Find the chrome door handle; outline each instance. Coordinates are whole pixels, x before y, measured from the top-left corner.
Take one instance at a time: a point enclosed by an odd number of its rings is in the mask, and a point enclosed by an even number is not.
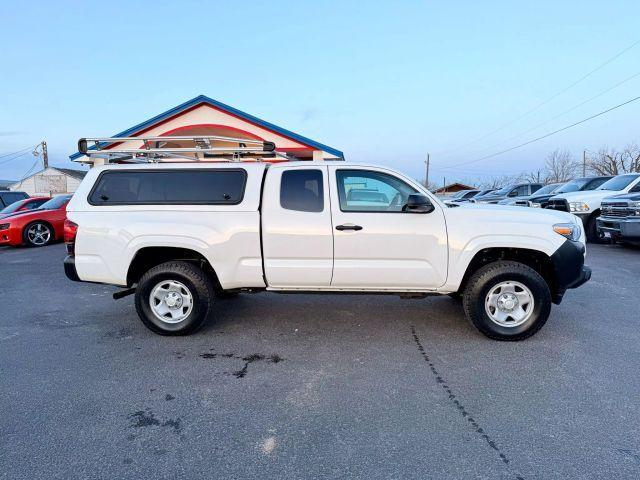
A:
[[[337,231],[341,231],[350,230],[359,231],[363,229],[363,227],[358,225],[352,224],[342,224],[344,225],[339,225],[335,227]]]

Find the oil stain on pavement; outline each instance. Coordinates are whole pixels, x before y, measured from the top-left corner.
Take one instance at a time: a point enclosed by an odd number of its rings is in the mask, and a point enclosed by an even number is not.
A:
[[[198,356],[205,359],[215,359],[220,358],[241,360],[245,364],[238,370],[221,372],[225,375],[232,375],[239,379],[246,377],[248,371],[249,365],[255,362],[264,361],[271,363],[276,364],[284,360],[284,358],[277,354],[265,355],[256,353],[244,356],[239,356],[234,353],[215,353],[212,348],[211,352],[203,353]]]

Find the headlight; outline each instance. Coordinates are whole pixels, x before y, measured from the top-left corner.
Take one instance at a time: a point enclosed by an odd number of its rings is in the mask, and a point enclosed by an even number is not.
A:
[[[553,225],[553,230],[557,233],[561,235],[570,240],[575,241],[579,240],[581,233],[580,226],[575,224],[569,223],[562,223]]]
[[[573,212],[588,212],[590,209],[588,205],[586,203],[582,202],[572,202],[568,205],[570,206],[570,211]]]
[[[529,206],[533,208],[541,208],[541,203],[533,202],[529,202]]]

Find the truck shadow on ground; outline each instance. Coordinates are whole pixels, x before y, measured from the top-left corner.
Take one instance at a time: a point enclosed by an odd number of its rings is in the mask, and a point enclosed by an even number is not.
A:
[[[476,336],[475,330],[465,319],[461,303],[446,296],[439,296],[407,300],[391,295],[295,295],[268,293],[244,294],[232,299],[221,299],[216,304],[215,310],[199,333],[204,335],[236,328],[291,329],[320,330],[330,328],[334,329],[346,325],[386,326],[399,323],[420,325],[438,333],[456,336]]]

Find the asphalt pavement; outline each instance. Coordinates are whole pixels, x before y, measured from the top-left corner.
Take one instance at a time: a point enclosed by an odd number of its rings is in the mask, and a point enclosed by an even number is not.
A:
[[[587,247],[593,277],[584,287],[568,292],[562,305],[553,307],[549,323],[534,338],[518,343],[495,342],[480,335],[465,320],[459,303],[445,296],[408,301],[391,296],[246,294],[218,302],[216,319],[194,336],[173,338],[153,335],[137,319],[132,296],[114,302],[112,287],[69,282],[62,271],[63,245],[34,249],[0,247],[0,479],[146,478],[305,479],[468,479],[640,478],[640,250],[607,245]]]

